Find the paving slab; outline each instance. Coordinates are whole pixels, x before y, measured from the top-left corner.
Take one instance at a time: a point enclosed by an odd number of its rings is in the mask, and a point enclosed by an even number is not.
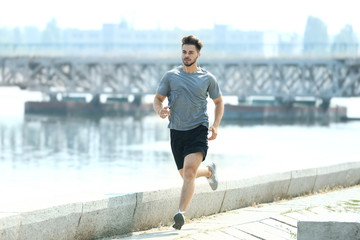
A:
[[[254,223],[250,223],[241,225],[234,227],[242,231],[262,239],[280,240],[289,239],[290,240],[290,234],[278,229],[263,223],[259,222],[252,222]]]
[[[297,228],[296,226],[294,227],[284,223],[271,218],[266,219],[259,222],[261,223],[270,226],[281,231],[286,233],[287,236],[293,234],[297,232]]]
[[[228,234],[227,233],[220,230],[220,231],[209,232],[201,233],[196,234],[189,237],[191,238],[188,239],[201,240],[220,240],[218,239],[225,240],[239,240],[239,238],[233,236]]]
[[[225,228],[227,229],[223,229],[222,231],[241,240],[259,240],[259,238],[255,237],[240,230],[235,228]]]
[[[284,215],[275,215],[277,216],[272,216],[271,219],[273,219],[277,221],[288,225],[295,228],[297,227],[297,223],[298,221],[294,219]]]

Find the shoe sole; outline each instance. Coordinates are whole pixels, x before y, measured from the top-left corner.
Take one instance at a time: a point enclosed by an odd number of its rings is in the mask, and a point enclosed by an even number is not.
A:
[[[174,217],[174,222],[175,222],[173,226],[173,228],[177,229],[178,230],[182,229],[181,228],[184,224],[184,219],[182,215],[180,214],[176,214]]]

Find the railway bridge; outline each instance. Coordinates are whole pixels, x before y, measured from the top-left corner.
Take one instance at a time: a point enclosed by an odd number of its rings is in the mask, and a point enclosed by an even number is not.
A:
[[[41,57],[37,58],[25,57],[0,57],[0,86],[18,86],[24,89],[40,91],[53,97],[58,95],[67,96],[75,93],[80,94],[91,94],[96,100],[100,94],[106,94],[111,96],[128,95],[142,96],[146,94],[154,94],[162,75],[168,70],[181,64],[181,60],[149,59],[137,59],[79,58],[67,57],[59,58]],[[332,97],[353,97],[360,96],[360,59],[257,59],[217,60],[199,59],[199,65],[207,69],[217,77],[224,95],[238,96],[241,100],[254,96],[272,97],[285,104],[306,97],[321,99],[326,107]]]

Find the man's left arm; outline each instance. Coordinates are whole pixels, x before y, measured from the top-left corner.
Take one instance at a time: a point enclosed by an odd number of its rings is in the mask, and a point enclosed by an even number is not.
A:
[[[215,105],[215,116],[213,125],[209,128],[209,132],[211,131],[212,133],[208,140],[212,140],[216,139],[218,131],[218,127],[220,124],[221,120],[223,116],[224,110],[224,103],[222,97],[222,96],[219,97],[213,100]]]

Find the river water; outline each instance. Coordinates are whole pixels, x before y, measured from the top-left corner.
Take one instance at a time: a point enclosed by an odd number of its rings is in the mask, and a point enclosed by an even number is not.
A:
[[[0,187],[2,200],[7,199],[20,198],[26,201],[35,197],[42,197],[94,193],[102,195],[108,195],[151,190],[180,186],[182,182],[172,158],[169,142],[169,132],[166,121],[154,115],[92,118],[79,117],[75,118],[28,115],[23,114],[24,100],[42,98],[39,94],[8,90],[0,93],[0,162]],[[220,126],[218,139],[211,141],[207,159],[203,164],[212,161],[216,162],[220,180],[229,180],[297,169],[310,168],[360,160],[359,147],[360,121],[333,123],[299,123],[293,124],[228,122],[224,120]],[[199,179],[198,182],[205,183],[206,179]],[[357,101],[352,107],[359,106]]]

